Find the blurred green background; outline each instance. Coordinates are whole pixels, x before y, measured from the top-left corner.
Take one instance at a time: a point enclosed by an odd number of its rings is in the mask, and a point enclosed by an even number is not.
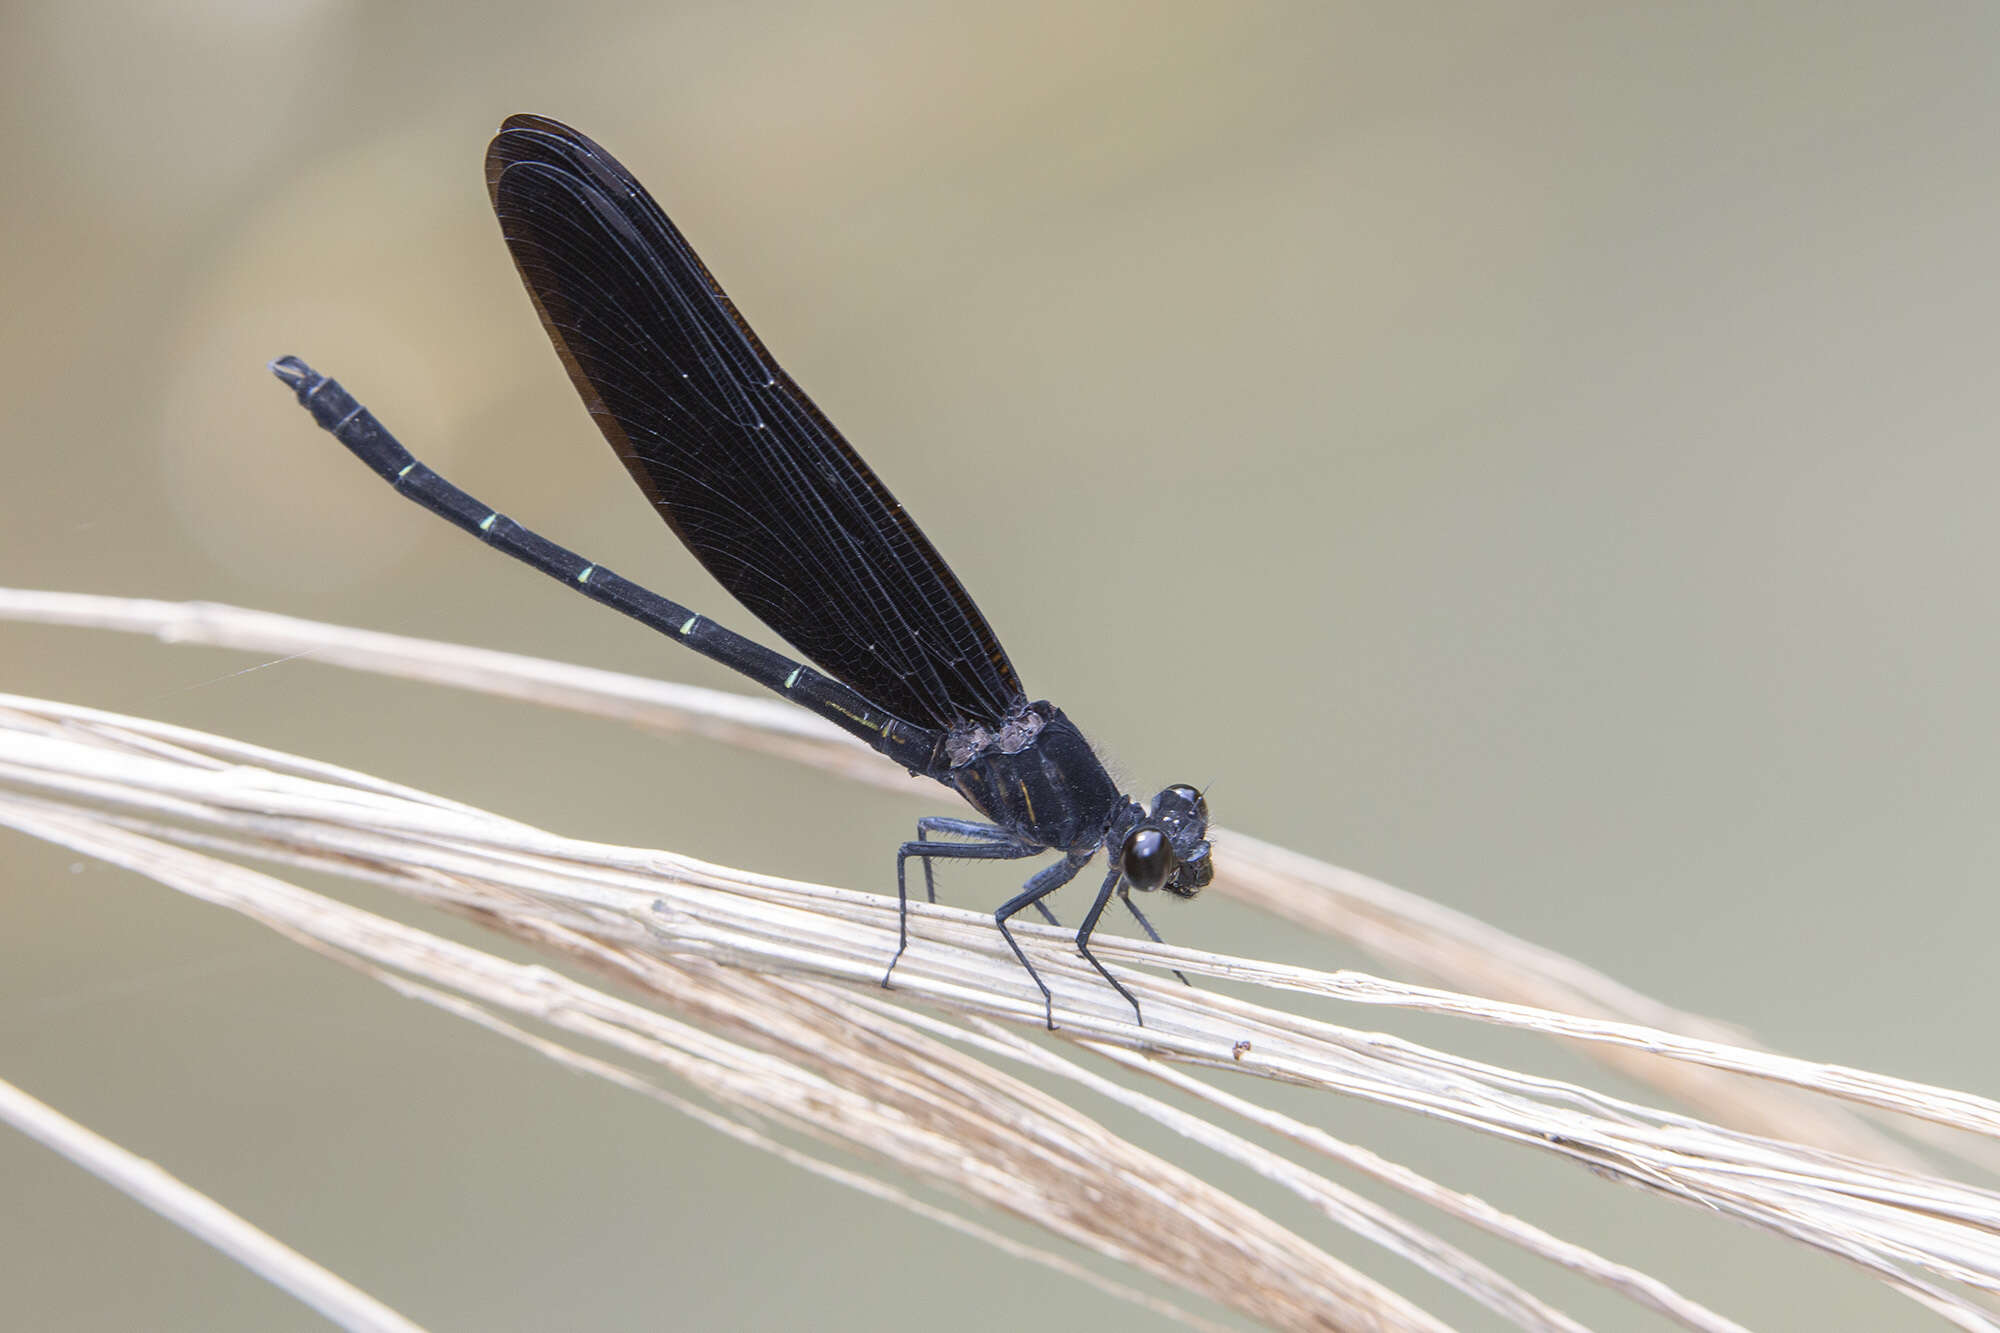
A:
[[[208,4],[12,4],[1,19],[0,581],[21,586],[227,602],[729,686],[728,676],[492,555],[392,497],[302,416],[262,365],[292,351],[342,379],[428,461],[520,519],[733,625],[752,626],[663,531],[580,412],[496,237],[479,170],[486,136],[513,110],[559,115],[603,142],[657,193],[778,355],[923,521],[1003,636],[1023,677],[1097,736],[1135,788],[1207,784],[1219,821],[1424,892],[1798,1053],[1995,1094],[2000,608],[1995,608],[2000,194],[2000,11],[1986,5],[485,5]],[[1139,1328],[1151,1318],[799,1173],[405,1002],[241,921],[21,837],[0,838],[0,1074],[177,1173],[418,1319],[442,1328]],[[581,836],[674,848],[763,870],[886,890],[892,844],[924,806],[704,745],[333,670],[98,633],[0,625],[0,688],[167,719],[365,769]],[[1842,1267],[1526,1153],[1326,1098],[1299,1104],[1315,1120],[1678,1283],[1756,1328],[1928,1326]],[[0,1297],[12,1328],[315,1328],[283,1297],[37,1147],[0,1132]],[[1169,939],[1335,967],[1367,961],[1212,899],[1161,914]],[[1466,1328],[1483,1314],[1266,1191],[1218,1177]],[[1437,1022],[1399,1031],[1561,1075],[1585,1069],[1571,1054]],[[1604,1327],[1655,1328],[1628,1306],[1467,1241]],[[1012,878],[950,873],[949,900],[990,907]]]

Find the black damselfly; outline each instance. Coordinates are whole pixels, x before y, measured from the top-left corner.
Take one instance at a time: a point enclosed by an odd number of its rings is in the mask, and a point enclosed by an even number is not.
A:
[[[1140,1015],[1137,999],[1091,954],[1089,938],[1115,892],[1154,941],[1160,938],[1128,895],[1133,888],[1193,897],[1212,877],[1205,799],[1185,784],[1162,789],[1149,811],[1120,791],[1083,733],[1052,703],[1028,700],[1004,649],[950,568],[881,481],[769,354],[665,213],[621,165],[590,139],[551,119],[520,114],[507,120],[486,153],[488,192],[523,282],[587,409],[643,491],[691,552],[738,600],[821,670],[781,655],[524,529],[420,464],[342,387],[291,356],[271,365],[321,425],[400,492],[482,540],[820,715],[908,769],[957,790],[986,820],[927,817],[898,851],[899,945],[882,980],[886,987],[908,944],[906,860],[919,858],[934,902],[933,859],[1012,860],[1059,852],[994,914],[999,929],[1044,996],[1047,1025],[1054,1028],[1052,995],[1006,924],[1030,904],[1055,921],[1042,900],[1072,879],[1103,846],[1111,864],[1075,938],[1079,951]]]

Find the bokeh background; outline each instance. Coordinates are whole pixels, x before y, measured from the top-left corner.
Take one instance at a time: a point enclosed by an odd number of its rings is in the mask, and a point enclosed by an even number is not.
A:
[[[1791,1051],[1994,1094],[2000,791],[2000,522],[2000,280],[2000,11],[1985,5],[482,4],[226,3],[125,6],[47,1],[0,10],[0,582],[112,594],[217,600],[728,686],[727,676],[507,563],[390,496],[302,416],[262,365],[293,351],[343,379],[431,463],[524,521],[733,624],[746,620],[664,533],[580,412],[499,244],[479,174],[485,137],[512,110],[556,114],[603,141],[653,188],[778,354],[924,522],[1001,632],[1026,680],[1084,722],[1135,785],[1209,784],[1219,821],[1430,894]],[[0,1074],[181,1175],[420,1320],[442,1328],[1137,1328],[1149,1317],[785,1167],[419,1008],[230,916],[20,837],[0,837]],[[586,837],[659,846],[803,878],[886,888],[891,846],[922,806],[710,746],[324,668],[82,631],[0,625],[0,688],[159,717],[354,766]],[[1843,1268],[1511,1148],[1324,1099],[1318,1121],[1677,1282],[1756,1328],[1926,1326]],[[0,1293],[8,1326],[43,1330],[315,1328],[299,1307],[39,1148],[0,1133]],[[1330,966],[1366,961],[1216,900],[1162,913],[1170,939]],[[1481,1313],[1297,1210],[1303,1231],[1468,1328]],[[1583,1070],[1569,1053],[1438,1023],[1399,1031],[1556,1074]],[[1501,1254],[1499,1261],[1605,1327],[1653,1328],[1638,1312]],[[959,871],[953,901],[996,903],[1010,880]]]

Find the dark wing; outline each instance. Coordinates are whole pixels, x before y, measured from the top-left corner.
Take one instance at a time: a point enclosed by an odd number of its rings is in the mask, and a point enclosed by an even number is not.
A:
[[[681,540],[733,595],[812,662],[902,720],[940,730],[966,720],[995,727],[1024,694],[1004,649],[951,570],[884,485],[770,355],[664,212],[617,161],[586,137],[552,119],[511,116],[488,148],[486,172],[492,202],[519,272],[580,395],[614,450]]]

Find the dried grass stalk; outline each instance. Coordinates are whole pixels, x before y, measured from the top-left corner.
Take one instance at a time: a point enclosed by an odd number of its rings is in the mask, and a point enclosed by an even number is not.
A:
[[[201,644],[293,657],[507,697],[615,720],[657,732],[693,734],[792,760],[882,788],[937,793],[818,718],[774,698],[746,696],[484,649],[337,626],[213,603],[181,603],[0,587],[0,619],[147,633],[168,643]],[[1742,1047],[1755,1044],[1742,1030],[1653,1000],[1587,966],[1414,894],[1232,831],[1225,835],[1231,852],[1211,890],[1357,946],[1383,962],[1480,995],[1575,1015],[1624,1020],[1671,1033]],[[1779,1087],[1720,1076],[1695,1065],[1654,1060],[1611,1045],[1596,1045],[1588,1053],[1728,1124],[1916,1168],[1923,1159],[1852,1114]],[[1963,1142],[1902,1127],[1950,1151],[1967,1151]],[[1987,1165],[2000,1161],[2000,1153],[1984,1153]]]
[[[153,1164],[98,1135],[10,1084],[0,1080],[0,1120],[88,1170],[188,1232],[284,1290],[341,1327],[360,1333],[422,1333],[418,1326]]]
[[[1498,998],[1104,937],[1101,952],[1147,1007],[1143,1029],[1055,929],[1018,930],[1057,993],[1061,1041],[1172,1089],[1156,1099],[1108,1079],[1039,1035],[1041,1009],[985,916],[915,903],[912,945],[890,994],[876,986],[895,937],[894,900],[718,867],[662,852],[579,842],[337,768],[160,724],[32,700],[0,699],[0,822],[105,858],[247,915],[429,1001],[881,1195],[897,1192],[742,1123],[750,1115],[830,1148],[891,1162],[949,1192],[1017,1215],[1275,1327],[1433,1329],[1431,1316],[1183,1168],[1138,1149],[1077,1109],[1003,1071],[1015,1062],[1131,1109],[1303,1197],[1335,1223],[1414,1262],[1523,1329],[1576,1329],[1575,1321],[1417,1225],[1226,1127],[1231,1118],[1281,1135],[1311,1157],[1336,1160],[1695,1328],[1738,1327],[1662,1283],[1250,1100],[1258,1077],[1367,1098],[1538,1149],[1650,1194],[1693,1203],[1844,1258],[1962,1328],[2000,1327],[1951,1283],[2000,1290],[2000,1195],[1943,1177],[1828,1098],[1911,1123],[2000,1142],[2000,1105],[1967,1094],[1774,1055],[1725,1039],[1574,964],[1397,891],[1232,835],[1227,875],[1239,894],[1306,900],[1289,911],[1428,974],[1476,973]],[[154,628],[456,682],[738,740],[876,781],[880,761],[783,705],[650,682],[228,611],[0,593],[0,614]],[[1284,1010],[1293,992],[1526,1028],[1607,1052],[1736,1125],[1708,1122]],[[244,858],[365,878],[470,917],[636,988],[656,1009],[379,918],[233,863]],[[1269,992],[1262,1004],[1162,979],[1170,967]],[[662,1072],[702,1091],[721,1111],[686,1104],[655,1082]],[[1677,1032],[1632,1021],[1634,1010],[1672,1020]],[[1220,1071],[1244,1086],[1227,1092],[1196,1070]]]

